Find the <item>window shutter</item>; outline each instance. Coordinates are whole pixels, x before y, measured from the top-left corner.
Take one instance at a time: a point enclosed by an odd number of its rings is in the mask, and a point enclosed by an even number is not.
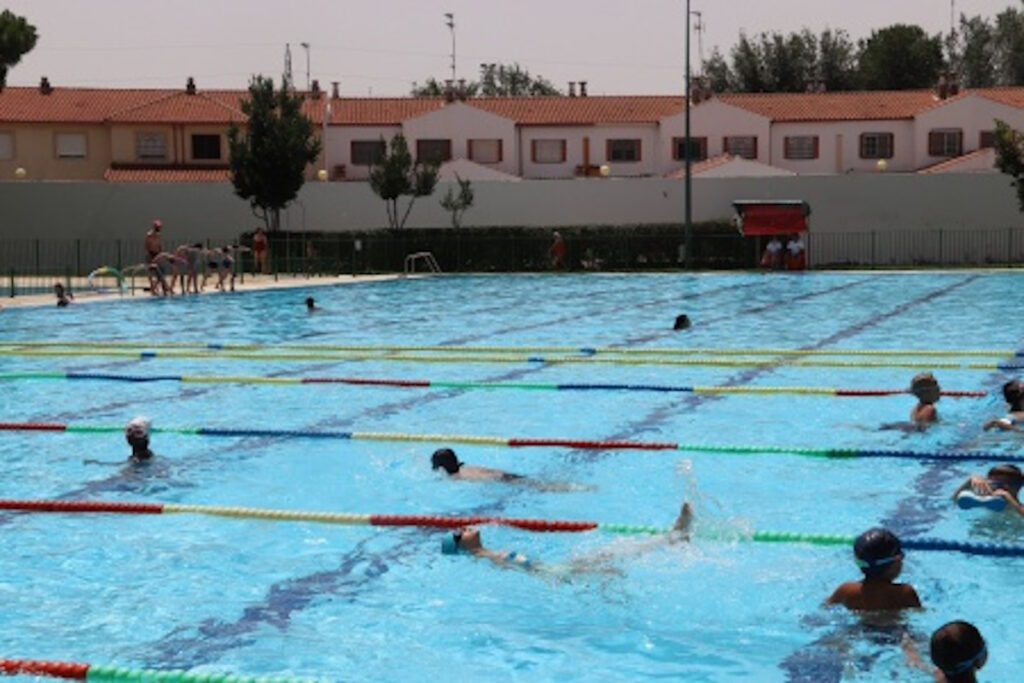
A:
[[[943,156],[943,136],[939,133],[930,131],[928,139],[928,152],[930,156]]]

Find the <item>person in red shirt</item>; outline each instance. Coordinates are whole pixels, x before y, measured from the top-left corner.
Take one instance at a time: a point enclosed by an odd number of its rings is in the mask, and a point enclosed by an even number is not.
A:
[[[548,254],[551,259],[552,268],[557,269],[564,269],[566,266],[565,262],[566,246],[561,234],[556,230],[553,234],[553,242],[549,248]]]
[[[252,250],[254,262],[254,272],[261,273],[265,273],[267,268],[268,240],[267,236],[262,226],[258,226],[255,231],[252,240]]]

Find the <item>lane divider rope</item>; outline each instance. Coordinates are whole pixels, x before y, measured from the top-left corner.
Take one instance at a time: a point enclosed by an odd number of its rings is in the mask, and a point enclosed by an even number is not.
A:
[[[1024,455],[981,451],[923,451],[892,449],[852,448],[822,448],[776,445],[738,445],[627,440],[595,440],[553,437],[508,437],[457,434],[356,431],[326,431],[244,428],[198,427],[152,427],[150,432],[213,437],[299,438],[372,441],[452,443],[512,447],[558,447],[589,450],[612,450],[679,451],[695,453],[742,454],[787,454],[823,458],[889,458],[925,461],[979,461],[1024,462]],[[123,433],[123,426],[29,422],[0,422],[0,431],[66,432],[88,434]]]
[[[324,512],[246,507],[161,503],[41,499],[0,499],[0,510],[40,513],[191,514],[287,522],[305,522],[341,525],[393,526],[449,529],[483,525],[502,525],[532,532],[562,532],[575,533],[598,531],[626,535],[668,534],[671,528],[646,525],[601,523],[596,521],[506,517],[474,515],[374,514]],[[853,535],[781,531],[757,531],[747,534],[730,534],[721,532],[699,533],[695,537],[713,540],[735,540],[769,543],[802,543],[827,546],[834,545],[852,546],[855,539]],[[931,551],[950,551],[976,555],[1024,557],[1024,544],[1009,544],[947,540],[931,538],[908,538],[901,541],[904,548]]]
[[[717,394],[783,394],[816,395],[839,397],[879,397],[911,393],[907,389],[887,388],[864,389],[802,386],[724,386],[611,383],[548,383],[436,380],[418,379],[353,377],[279,377],[232,375],[140,375],[69,372],[15,372],[0,374],[0,381],[43,380],[83,380],[140,383],[163,382],[238,384],[304,385],[322,385],[383,386],[409,388],[507,389],[543,391],[618,391]],[[979,398],[987,396],[987,392],[979,390],[942,390],[941,396],[960,398]]]
[[[180,670],[137,669],[110,665],[44,660],[2,658],[0,662],[0,675],[27,675],[76,680],[84,680],[99,683],[293,683],[312,681],[316,679],[306,679],[262,676],[254,677],[232,674],[222,674],[205,672],[196,673]]]

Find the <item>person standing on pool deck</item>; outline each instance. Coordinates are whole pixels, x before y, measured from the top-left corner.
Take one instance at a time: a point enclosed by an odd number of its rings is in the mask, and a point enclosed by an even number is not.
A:
[[[986,431],[993,428],[997,428],[1001,430],[1020,431],[1018,424],[1024,422],[1024,387],[1018,378],[1005,383],[1002,390],[1004,398],[1009,405],[1009,411],[1004,417],[988,420],[982,428]]]
[[[267,236],[262,225],[256,227],[252,240],[252,250],[254,262],[253,270],[254,274],[259,273],[266,273],[267,267],[267,257],[269,245]]]
[[[548,254],[551,260],[552,269],[564,269],[565,265],[566,245],[560,233],[556,230],[553,234],[553,241],[548,250]]]
[[[826,605],[839,604],[856,611],[873,611],[896,610],[921,607],[920,599],[915,589],[909,584],[893,583],[902,570],[903,555],[899,539],[889,531],[881,528],[872,528],[860,535],[855,541],[854,550],[856,562],[864,574],[864,580],[847,582],[840,585],[826,601]]]
[[[147,254],[146,265],[152,265],[155,259],[162,251],[161,233],[162,223],[159,219],[153,221],[151,229],[146,233],[144,245]],[[156,294],[157,286],[158,282],[151,268],[149,271],[150,287],[151,293]]]

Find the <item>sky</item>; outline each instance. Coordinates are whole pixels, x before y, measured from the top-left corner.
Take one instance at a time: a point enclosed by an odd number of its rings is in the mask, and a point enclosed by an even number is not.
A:
[[[36,85],[44,74],[55,87],[152,88],[183,87],[189,75],[202,88],[245,88],[254,73],[280,78],[284,66],[285,44],[291,44],[293,82],[303,88],[309,75],[327,89],[331,81],[339,81],[342,96],[407,96],[414,82],[451,77],[452,34],[444,14],[454,14],[457,78],[476,79],[481,63],[517,63],[566,91],[568,81],[587,81],[589,94],[680,94],[683,87],[686,0],[404,0],[5,0],[0,6],[28,19],[40,35],[36,48],[8,73],[8,85]],[[727,56],[742,30],[749,35],[774,31],[786,33],[807,27],[816,34],[825,28],[844,29],[854,41],[893,23],[918,24],[930,34],[950,31],[951,0],[690,0],[690,12],[699,12],[704,31],[691,33],[691,56],[694,66],[716,46]],[[1024,9],[1022,0],[954,0],[955,14],[990,18],[1009,7]]]

